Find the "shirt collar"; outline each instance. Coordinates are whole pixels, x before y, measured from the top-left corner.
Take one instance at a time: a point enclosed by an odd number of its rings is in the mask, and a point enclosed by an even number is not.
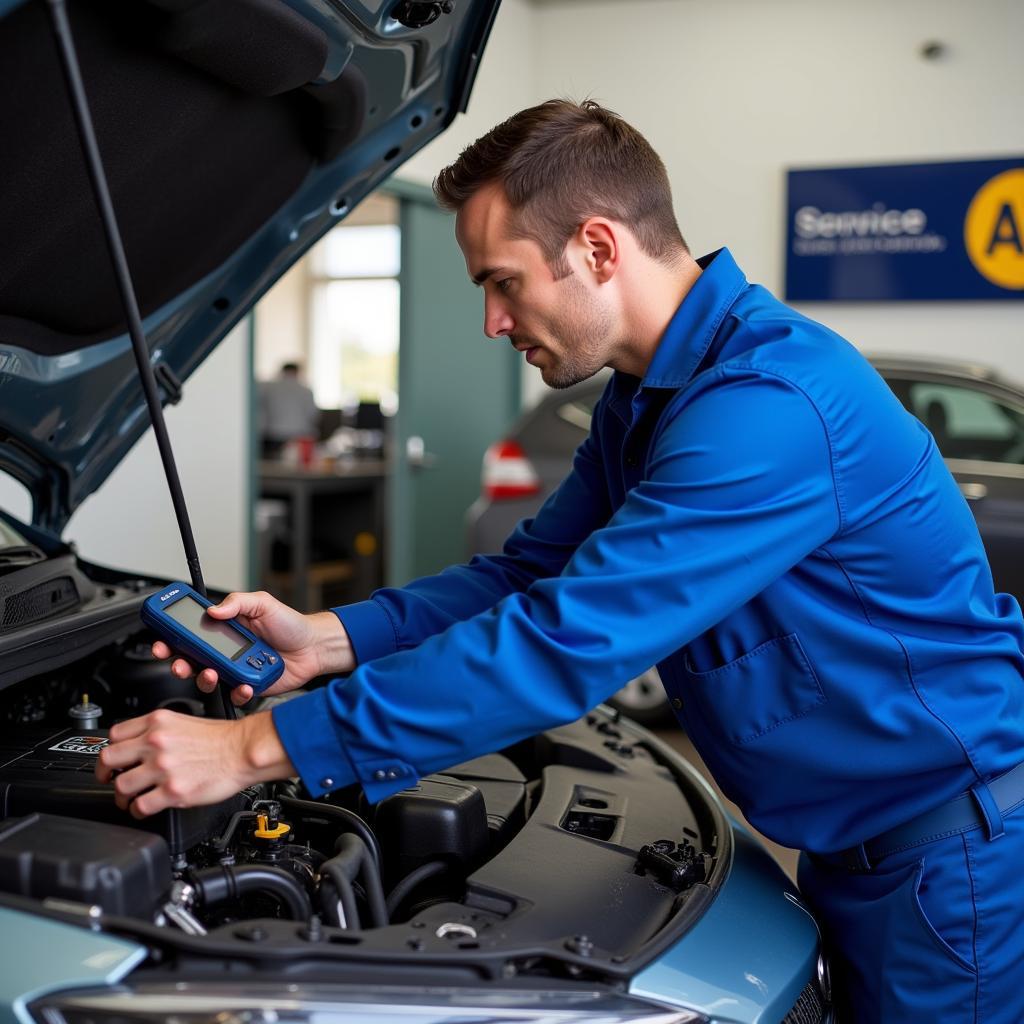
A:
[[[745,277],[726,247],[697,259],[702,272],[686,295],[664,331],[644,379],[617,371],[612,377],[609,396],[609,409],[628,425],[633,416],[632,403],[640,387],[679,389],[689,381],[705,358],[717,331],[728,310],[747,283]]]
[[[663,388],[680,388],[688,382],[704,359],[720,324],[739,293],[748,283],[727,248],[722,248],[697,260],[702,272],[684,298],[665,330],[642,382],[642,387]]]

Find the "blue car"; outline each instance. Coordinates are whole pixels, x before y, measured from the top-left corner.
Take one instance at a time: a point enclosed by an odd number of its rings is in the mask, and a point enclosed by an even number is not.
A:
[[[355,787],[313,801],[297,779],[255,786],[219,804],[136,820],[119,810],[93,770],[113,722],[161,707],[213,718],[231,713],[219,695],[205,697],[153,660],[139,609],[164,580],[93,565],[61,538],[72,512],[107,479],[148,425],[121,304],[83,159],[49,15],[64,4],[0,0],[3,159],[0,168],[0,469],[32,495],[31,522],[0,510],[0,927],[6,953],[0,971],[0,1019],[43,1024],[158,1021],[603,1022],[819,1022],[829,1020],[827,972],[816,928],[792,885],[761,845],[734,822],[696,771],[654,736],[604,705],[572,724],[431,776],[371,807]],[[176,402],[182,383],[287,267],[411,154],[447,127],[466,104],[498,0],[80,0],[66,10],[145,328],[160,402]]]

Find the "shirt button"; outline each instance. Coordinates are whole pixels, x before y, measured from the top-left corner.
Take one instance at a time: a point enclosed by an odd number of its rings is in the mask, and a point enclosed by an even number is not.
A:
[[[333,778],[325,777],[320,782],[322,788],[326,789],[330,789],[334,786],[334,782]]]
[[[673,698],[671,701],[671,705],[673,709],[678,710],[682,709],[683,705],[683,701],[679,698]]]
[[[378,781],[384,780],[386,778],[386,774],[384,770],[379,769],[373,772],[373,778]]]
[[[625,463],[627,467],[634,468],[638,465],[638,460],[636,456],[632,454],[628,454],[625,458]]]

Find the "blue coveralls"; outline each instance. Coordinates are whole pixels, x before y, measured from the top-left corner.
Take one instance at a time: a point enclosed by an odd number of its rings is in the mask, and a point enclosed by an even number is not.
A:
[[[350,677],[273,709],[275,725],[294,765],[313,795],[358,781],[375,801],[430,773],[574,719],[656,662],[680,720],[721,786],[762,832],[783,844],[821,854],[851,848],[1024,761],[1024,621],[1013,597],[997,595],[973,518],[926,430],[908,414],[866,361],[846,341],[750,285],[724,248],[700,261],[704,271],[668,326],[643,381],[617,372],[601,398],[568,477],[535,516],[519,525],[502,552],[336,610],[352,639],[360,666]],[[1024,1021],[1024,811],[1005,817],[1005,835],[992,841],[982,829],[905,850],[860,875],[804,858],[800,881],[833,946],[841,998],[856,1007],[856,1021]]]

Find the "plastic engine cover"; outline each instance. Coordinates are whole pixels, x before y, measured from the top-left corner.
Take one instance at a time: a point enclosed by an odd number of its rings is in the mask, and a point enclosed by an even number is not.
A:
[[[168,846],[161,836],[133,829],[44,814],[33,815],[0,823],[0,890],[36,899],[56,898],[100,906],[105,913],[150,918],[162,896],[167,893],[172,881]]]
[[[470,870],[483,859],[489,849],[489,834],[486,807],[480,790],[470,783],[440,775],[423,777],[417,785],[386,798],[377,805],[374,828],[385,855],[386,874],[393,881],[429,861],[442,860],[459,865],[462,870]]]

